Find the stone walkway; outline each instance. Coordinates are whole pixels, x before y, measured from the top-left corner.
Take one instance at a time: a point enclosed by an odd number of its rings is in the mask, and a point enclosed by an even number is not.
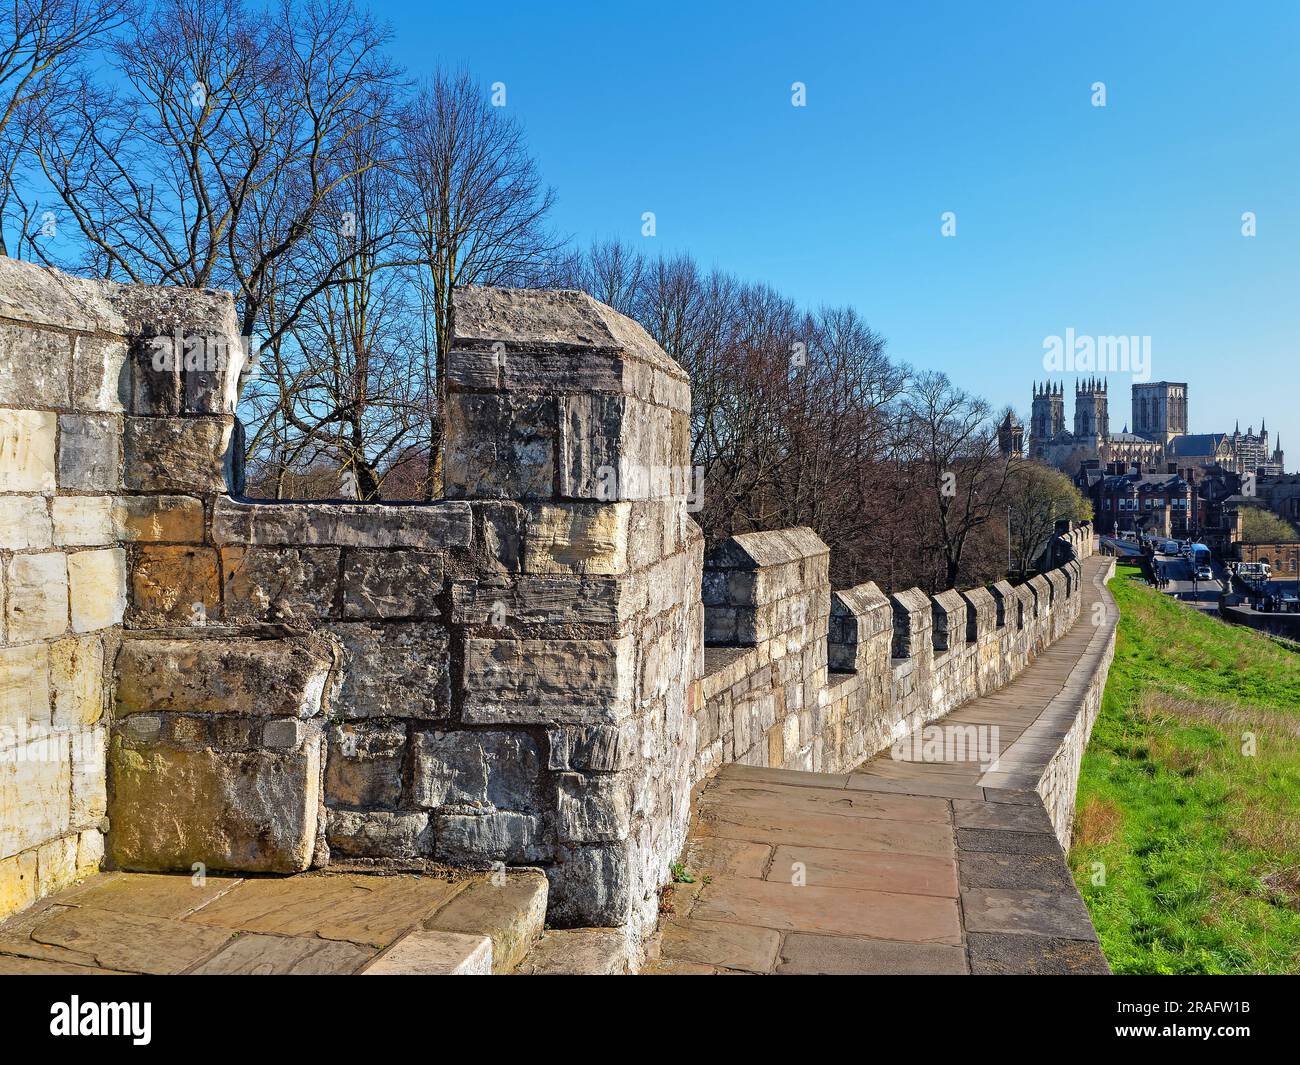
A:
[[[495,881],[481,874],[449,879],[426,875],[305,874],[283,878],[205,877],[200,883],[188,876],[105,872],[56,894],[0,925],[0,975],[259,974],[484,975],[514,971],[542,932],[546,906],[547,882],[540,871],[523,871]]]
[[[1074,626],[1005,689],[963,705],[938,724],[972,726],[997,726],[999,762],[992,770],[981,760],[901,761],[884,752],[849,774],[819,774],[729,765],[701,791],[686,856],[693,883],[674,884],[665,897],[660,957],[642,971],[652,974],[724,973],[885,974],[1106,973],[1108,969],[1045,808],[1034,788],[1078,710],[1080,694],[1095,675],[1116,615],[1102,581],[1112,560],[1094,557],[1084,561],[1084,598]],[[1102,625],[1093,625],[1093,602],[1105,603]]]

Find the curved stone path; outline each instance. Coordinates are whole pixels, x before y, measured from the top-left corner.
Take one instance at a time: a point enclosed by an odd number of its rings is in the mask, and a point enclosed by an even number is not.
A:
[[[691,883],[673,884],[665,894],[660,956],[642,971],[648,974],[724,973],[961,974],[1109,972],[1088,915],[1071,876],[1052,821],[1069,826],[1078,758],[1095,713],[1111,652],[1117,612],[1104,586],[1114,560],[1095,556],[1083,562],[1084,597],[1076,624],[1004,689],[963,705],[903,746],[910,760],[885,751],[849,774],[821,774],[733,765],[725,766],[699,793],[686,856]]]

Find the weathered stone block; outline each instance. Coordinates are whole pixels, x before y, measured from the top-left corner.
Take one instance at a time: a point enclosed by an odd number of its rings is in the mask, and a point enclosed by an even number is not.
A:
[[[591,776],[575,773],[563,773],[558,776],[557,793],[557,827],[559,840],[568,843],[610,842],[626,839],[630,832],[632,799],[628,779],[623,775]]]
[[[548,730],[548,768],[552,770],[572,770],[588,772],[614,772],[630,768],[636,760],[639,737],[638,731],[631,725],[618,726],[594,726],[590,727],[564,726]]]
[[[130,616],[133,623],[203,625],[220,614],[221,600],[217,552],[209,547],[150,544],[139,548],[132,574],[132,600]]]
[[[202,501],[193,497],[152,495],[148,496],[121,496],[113,500],[113,518],[115,537],[126,542],[154,542],[195,543],[204,540],[204,513]]]
[[[336,593],[339,583],[340,550],[336,548],[225,547],[220,550],[224,586],[224,610],[227,620],[312,620],[336,617]]]
[[[345,719],[396,717],[436,720],[447,717],[450,700],[450,663],[448,634],[444,627],[430,623],[380,625],[357,622],[330,625],[328,631],[339,638],[344,650],[333,704]]]
[[[435,813],[433,817],[435,843],[433,856],[442,861],[484,863],[491,862],[522,863],[548,860],[553,850],[541,832],[538,817],[518,812],[498,811],[479,814]]]
[[[96,546],[112,544],[116,539],[112,513],[114,500],[108,495],[94,496],[58,496],[51,500],[54,540],[58,546]]]
[[[414,772],[412,801],[421,807],[460,806],[488,806],[506,810],[525,811],[537,809],[540,803],[539,756],[533,740],[523,732],[476,731],[445,732],[418,732],[414,738]]]
[[[4,751],[26,736],[30,725],[48,725],[50,719],[51,696],[49,668],[49,645],[41,642],[13,647],[0,647],[0,752]]]
[[[54,698],[53,725],[58,729],[78,730],[97,723],[103,714],[105,704],[103,640],[97,636],[68,637],[49,645],[49,660],[50,680]]]
[[[372,548],[410,548],[432,550],[454,547],[469,547],[474,540],[471,505],[460,501],[443,501],[427,504],[381,504],[245,502],[222,496],[213,501],[213,538],[218,545],[239,544],[300,547],[321,546]]]
[[[187,418],[157,418],[127,417],[125,424],[124,449],[125,456],[124,483],[128,489],[148,492],[215,494],[226,492],[228,482],[232,421],[228,416]]]
[[[682,411],[689,410],[689,384],[686,375],[663,351],[639,324],[581,292],[509,289],[468,286],[455,290],[455,331],[448,362],[448,378],[452,388],[464,387],[569,392],[621,392]]]
[[[0,492],[23,492],[52,493],[55,489],[56,456],[55,451],[57,416],[51,412],[0,409]]]
[[[0,860],[0,919],[22,910],[36,901],[38,884],[37,865],[37,852],[33,849]]]
[[[125,552],[119,548],[82,551],[67,556],[67,565],[72,628],[74,632],[89,632],[121,623],[126,603],[126,569]]]
[[[545,869],[550,883],[548,920],[555,927],[606,926],[618,927],[628,921],[632,911],[632,862],[625,846],[596,846],[564,846],[557,850],[555,863]]]
[[[64,835],[69,829],[71,791],[69,735],[61,733],[52,733],[8,749],[0,760],[0,809],[6,812],[0,820],[0,857],[6,857]]]
[[[475,540],[483,546],[478,563],[486,573],[517,573],[521,570],[525,527],[525,510],[519,503],[477,500],[472,503],[477,531]]]
[[[929,644],[933,621],[929,597],[919,589],[911,588],[890,596],[894,623],[894,633],[892,656],[896,658],[907,658],[920,653]]]
[[[68,562],[62,553],[19,554],[12,557],[7,568],[8,599],[6,609],[8,639],[14,643],[62,635],[68,628]]]
[[[115,734],[110,745],[109,770],[111,784],[109,849],[116,864],[123,869],[149,871],[188,870],[198,861],[211,870],[290,873],[304,871],[310,864],[316,840],[321,748],[319,727],[308,726],[308,736],[295,751],[176,750],[160,744],[131,747]]]
[[[72,764],[71,769],[71,784],[70,823],[73,827],[84,828],[96,825],[106,815],[106,757],[107,729],[100,727],[83,730],[74,734],[71,741]]]
[[[465,648],[464,721],[485,724],[528,723],[615,724],[630,715],[635,668],[633,643],[629,637],[606,640],[515,640],[467,639]]]
[[[346,552],[343,576],[343,617],[348,618],[394,618],[415,617],[436,620],[440,614],[437,601],[443,590],[444,558],[443,553],[400,549],[394,551],[359,549]]]
[[[43,896],[59,891],[68,886],[75,880],[77,873],[77,852],[78,836],[74,833],[41,844],[37,851],[37,868],[39,880],[38,893]]]
[[[0,324],[0,404],[15,407],[67,407],[69,403],[69,384],[71,364],[71,338],[66,334],[24,325]]]
[[[16,551],[49,548],[52,544],[52,527],[46,496],[0,496],[0,542],[6,549]]]
[[[588,504],[540,503],[529,506],[524,555],[524,571],[533,574],[611,575],[624,573],[627,569],[628,527],[631,503]]]
[[[59,417],[58,482],[60,488],[85,491],[111,492],[117,489],[121,472],[120,431],[117,419],[110,415],[80,415],[64,414]]]
[[[363,811],[332,809],[327,812],[327,839],[332,853],[348,857],[411,858],[429,855],[432,851],[433,843],[428,814],[423,812]]]
[[[931,598],[933,648],[937,652],[942,652],[963,647],[966,641],[966,605],[959,592],[952,588]]]
[[[77,336],[73,342],[72,406],[79,410],[110,412],[122,412],[129,397],[129,372],[127,366],[127,347],[124,341],[109,338]]]
[[[321,711],[324,686],[334,660],[327,646],[309,639],[256,639],[223,637],[212,639],[124,639],[116,663],[116,703],[118,716],[163,712],[311,718]]]
[[[458,581],[452,585],[452,623],[487,625],[499,628],[514,624],[531,625],[554,625],[577,624],[612,625],[623,619],[627,588],[619,580],[612,578],[533,577],[477,581]]]
[[[554,398],[545,397],[453,393],[447,396],[447,438],[445,458],[445,482],[448,498],[548,499],[553,493],[555,464],[556,411]]]
[[[327,803],[355,807],[396,807],[401,800],[403,759],[406,746],[406,728],[401,725],[347,723],[330,729],[325,783]]]

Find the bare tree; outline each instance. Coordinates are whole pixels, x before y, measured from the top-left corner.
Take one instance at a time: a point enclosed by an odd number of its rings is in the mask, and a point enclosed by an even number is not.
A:
[[[441,420],[447,350],[451,332],[453,289],[473,284],[506,285],[526,282],[544,268],[557,246],[542,228],[553,201],[553,192],[543,185],[526,147],[521,126],[492,105],[468,74],[438,71],[408,104],[404,117],[404,168],[412,188],[409,228],[424,275],[422,287],[430,329],[427,412],[429,431],[426,495],[431,498],[440,490]]]
[[[956,587],[963,574],[963,558],[976,533],[985,527],[1003,504],[1010,468],[1010,460],[999,451],[995,425],[986,402],[959,389],[943,373],[927,372],[916,376],[904,401],[903,419],[911,485],[938,556],[942,559],[942,588]]]
[[[384,105],[396,71],[381,51],[386,36],[348,0],[281,0],[267,12],[253,12],[240,0],[163,0],[134,14],[108,54],[119,80],[110,89],[83,75],[43,125],[37,158],[85,243],[82,270],[124,280],[234,289],[246,335],[263,325],[267,303],[280,302],[275,331],[289,328],[313,295],[344,277],[344,262],[318,263],[313,284],[295,283],[295,304],[287,303],[295,249],[315,228],[338,226],[338,219],[325,217],[335,189],[356,175],[386,162],[355,150],[374,126],[387,120]]]
[[[132,0],[11,0],[2,22],[4,31],[0,33],[0,255],[12,254],[5,234],[16,227],[14,250],[20,257],[39,236],[32,231],[31,189],[22,187],[18,168],[26,163],[48,106],[64,92],[75,64],[93,47],[124,23],[131,11]]]

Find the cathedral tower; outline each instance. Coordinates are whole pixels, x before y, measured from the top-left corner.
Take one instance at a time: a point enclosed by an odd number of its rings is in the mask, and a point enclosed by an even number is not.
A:
[[[1087,441],[1094,445],[1109,438],[1108,401],[1107,385],[1104,379],[1091,378],[1076,383],[1074,423],[1074,436],[1082,442]]]
[[[1031,416],[1031,439],[1040,445],[1056,437],[1065,431],[1065,421],[1063,391],[1063,386],[1049,382],[1040,387],[1034,383]]]
[[[1186,434],[1188,430],[1187,383],[1148,382],[1132,385],[1132,421],[1134,433],[1167,446],[1174,437]]]

